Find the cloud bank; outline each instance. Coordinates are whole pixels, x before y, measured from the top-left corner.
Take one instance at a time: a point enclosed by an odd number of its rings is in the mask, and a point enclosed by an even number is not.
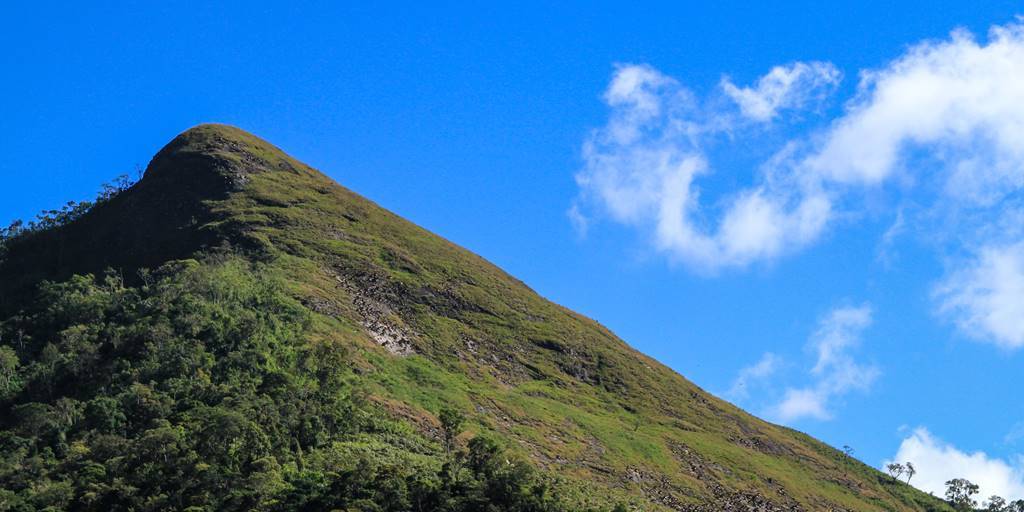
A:
[[[883,469],[885,465],[891,462],[912,462],[917,472],[910,483],[921,490],[940,496],[945,496],[945,482],[954,478],[965,478],[981,487],[978,497],[981,501],[992,495],[998,495],[1009,500],[1024,499],[1024,467],[1019,460],[1011,462],[990,456],[980,451],[968,453],[937,438],[923,427],[919,427],[903,440],[895,456],[881,465]]]

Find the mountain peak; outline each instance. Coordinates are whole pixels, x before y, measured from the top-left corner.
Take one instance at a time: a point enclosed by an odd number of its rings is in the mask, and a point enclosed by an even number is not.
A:
[[[216,509],[260,508],[234,499],[253,482],[274,482],[264,496],[297,509],[351,509],[345,502],[305,501],[291,490],[325,492],[325,500],[342,499],[335,489],[349,489],[351,468],[363,468],[353,454],[365,453],[373,474],[399,475],[403,487],[420,481],[408,472],[442,468],[455,447],[434,442],[444,426],[442,406],[464,411],[477,433],[502,437],[521,456],[597,497],[590,504],[625,495],[642,510],[895,511],[949,510],[942,504],[804,435],[762,421],[709,394],[666,367],[636,351],[595,322],[546,300],[484,259],[370,202],[259,138],[232,126],[205,124],[184,131],[156,154],[139,183],[70,217],[14,240],[0,257],[0,329],[26,326],[21,357],[30,364],[28,389],[0,407],[0,438],[13,432],[31,439],[0,444],[4,460],[20,461],[30,453],[53,453],[51,481],[72,481],[86,489],[108,489],[96,506],[143,509],[143,504],[108,506],[123,494],[172,496],[177,509],[198,502]],[[106,427],[115,416],[103,411],[72,429],[38,432],[35,410],[59,411],[60,404],[122,404],[131,429]],[[107,468],[141,476],[132,494],[77,478],[77,467]],[[123,277],[131,292],[87,286],[73,274],[101,273],[109,269]],[[209,480],[183,480],[197,460],[208,461]],[[82,466],[81,454],[112,454]],[[134,286],[156,278],[172,286]],[[58,300],[36,291],[65,290]],[[149,451],[152,440],[175,449]],[[247,447],[244,460],[233,448],[239,441]],[[23,339],[9,329],[2,340]]]
[[[179,191],[188,195],[196,195],[218,198],[232,191],[240,190],[254,173],[262,172],[272,169],[295,169],[295,162],[282,151],[264,140],[239,128],[227,125],[210,123],[197,125],[179,134],[155,155],[148,167],[140,184],[141,188],[159,187]]]
[[[224,147],[249,148],[269,147],[279,151],[266,141],[249,132],[235,126],[218,123],[203,123],[192,127],[182,132],[169,142],[156,156],[158,157],[166,151],[206,152],[215,151]]]
[[[199,249],[235,241],[232,237],[248,230],[247,220],[236,210],[226,207],[229,202],[245,204],[251,195],[265,201],[274,194],[250,185],[255,181],[269,182],[281,203],[289,203],[294,196],[310,193],[309,188],[330,181],[326,177],[286,155],[283,151],[260,138],[236,127],[220,124],[202,124],[182,132],[162,148],[152,159],[140,181],[123,191],[94,205],[86,213],[60,225],[25,236],[10,247],[0,265],[0,307],[25,286],[40,279],[58,279],[73,273],[98,273],[109,267],[131,272],[142,267],[154,268],[168,260],[187,257]]]
[[[235,126],[223,123],[201,123],[185,130],[174,139],[186,139],[199,140],[213,138],[218,138],[242,140],[246,139],[259,138],[249,132]]]

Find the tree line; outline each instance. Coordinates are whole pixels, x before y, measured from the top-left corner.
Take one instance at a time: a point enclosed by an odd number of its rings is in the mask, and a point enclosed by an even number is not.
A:
[[[964,478],[955,478],[945,482],[946,489],[945,496],[947,502],[957,511],[972,512],[976,511],[991,512],[1024,512],[1024,498],[1011,501],[997,495],[993,495],[980,504],[976,498],[980,491],[980,486]],[[893,479],[898,480],[905,475],[908,485],[917,471],[911,462],[901,463],[893,462],[886,465],[886,469]]]
[[[93,201],[69,201],[59,209],[42,210],[34,219],[26,222],[20,219],[13,220],[7,227],[0,227],[0,261],[2,261],[9,246],[20,239],[35,233],[60,227],[70,223],[80,218],[98,205],[107,202],[128,189],[136,182],[126,174],[117,177],[111,182],[102,184],[99,192]]]
[[[979,494],[979,486],[963,478],[956,478],[945,482],[946,488],[946,500],[958,511],[1010,512],[1024,512],[1024,499],[1009,501],[997,495],[990,496],[984,503],[979,504],[975,496]]]

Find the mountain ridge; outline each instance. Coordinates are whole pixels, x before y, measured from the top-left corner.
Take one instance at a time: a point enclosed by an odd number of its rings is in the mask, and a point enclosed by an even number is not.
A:
[[[139,269],[160,269],[184,260],[188,266],[213,267],[209,259],[238,257],[278,274],[287,292],[311,318],[312,328],[295,343],[330,342],[345,347],[357,381],[364,382],[371,404],[428,439],[439,437],[441,409],[452,404],[465,413],[475,434],[495,434],[541,469],[598,491],[634,500],[640,509],[693,510],[945,510],[943,503],[883,475],[800,432],[767,423],[707,393],[672,370],[627,345],[599,323],[549,301],[486,260],[403,219],[338,184],[263,140],[231,126],[207,124],[184,131],[156,154],[139,182],[66,224],[14,239],[0,265],[0,319],[16,314],[43,280],[65,282],[76,274],[101,275],[109,266],[132,287],[150,278]],[[280,465],[296,464],[294,452],[274,455]],[[35,352],[24,352],[21,359],[39,358]]]

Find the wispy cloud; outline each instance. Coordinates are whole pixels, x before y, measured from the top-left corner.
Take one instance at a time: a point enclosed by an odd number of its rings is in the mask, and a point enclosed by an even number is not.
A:
[[[876,261],[880,262],[887,267],[891,266],[897,257],[894,247],[898,238],[904,234],[906,230],[906,223],[904,213],[902,209],[897,211],[895,219],[886,231],[882,235],[876,249]]]
[[[767,352],[755,363],[740,370],[726,394],[731,399],[745,401],[752,396],[762,404],[769,403],[763,412],[768,416],[785,423],[806,419],[829,420],[833,418],[837,400],[854,391],[868,391],[881,373],[876,366],[859,361],[853,355],[861,343],[861,334],[872,324],[872,308],[867,304],[859,306],[846,306],[833,309],[819,321],[817,329],[810,337],[807,347],[813,355],[813,363],[794,376],[793,366],[775,353]],[[783,386],[787,381],[798,385]]]
[[[1024,345],[1024,241],[1012,245],[983,247],[977,256],[963,269],[955,272],[941,283],[937,290],[942,312],[950,315],[965,334],[979,340],[993,342],[1005,348],[1018,348]]]
[[[833,310],[820,322],[818,329],[811,339],[811,347],[816,355],[816,362],[809,372],[813,383],[804,387],[792,387],[787,389],[782,399],[772,410],[774,416],[785,423],[805,418],[827,420],[832,418],[830,403],[835,399],[853,391],[866,391],[870,388],[880,373],[877,367],[859,362],[850,354],[859,344],[862,331],[870,325],[872,320],[872,310],[868,305],[856,307],[844,307]]]
[[[723,78],[720,85],[725,94],[738,105],[742,114],[748,118],[760,122],[768,122],[777,117],[781,110],[805,108],[809,104],[821,102],[841,81],[841,73],[833,64],[826,62],[799,62],[786,66],[775,66],[752,86],[746,87],[738,87],[727,77]]]
[[[911,432],[901,443],[893,459],[883,462],[882,467],[891,462],[911,462],[917,471],[910,483],[921,490],[940,496],[944,495],[946,481],[955,478],[965,478],[980,486],[980,497],[998,495],[1010,500],[1024,498],[1024,467],[1019,459],[1009,461],[990,456],[982,451],[966,452],[936,437],[925,428],[919,427]]]
[[[769,352],[762,355],[761,359],[753,365],[741,369],[727,394],[729,396],[735,399],[742,399],[749,396],[751,386],[758,382],[773,376],[780,368],[783,362],[782,358]]]
[[[1009,445],[1015,445],[1024,439],[1024,422],[1016,422],[1005,435],[1003,439],[1003,442]]]
[[[589,227],[589,219],[581,213],[578,205],[573,205],[567,212],[568,217],[576,234],[580,237],[586,237]]]
[[[829,216],[829,200],[806,189],[802,197],[782,192],[791,188],[760,186],[741,190],[726,200],[727,206],[717,228],[707,229],[696,219],[701,209],[697,179],[711,171],[702,147],[703,140],[732,128],[733,122],[716,112],[702,112],[693,94],[671,78],[646,65],[624,65],[618,67],[604,98],[611,111],[607,125],[591,134],[583,148],[584,168],[575,176],[581,191],[581,200],[598,206],[614,220],[650,232],[658,249],[697,268],[712,271],[722,267],[746,265],[756,260],[773,258],[792,246],[809,242],[822,228]]]

